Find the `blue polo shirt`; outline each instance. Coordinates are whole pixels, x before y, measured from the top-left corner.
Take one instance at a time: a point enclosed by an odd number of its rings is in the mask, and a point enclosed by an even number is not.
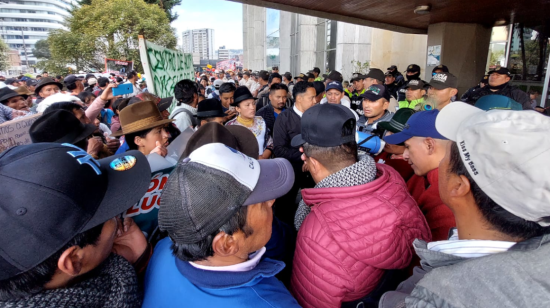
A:
[[[158,243],[148,266],[145,279],[145,294],[142,308],[163,307],[185,307],[189,308],[220,307],[258,307],[262,308],[287,307],[291,308],[300,306],[280,281],[274,276],[284,268],[284,263],[265,258],[252,270],[243,272],[221,272],[211,271],[195,268],[187,262],[179,260],[173,255],[170,247],[172,243],[168,237]]]

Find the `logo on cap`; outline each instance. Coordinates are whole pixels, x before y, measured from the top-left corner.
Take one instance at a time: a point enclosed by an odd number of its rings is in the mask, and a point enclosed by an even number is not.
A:
[[[110,168],[116,171],[125,171],[131,169],[136,163],[137,159],[133,156],[123,156],[125,157],[118,158],[114,160],[110,163]]]
[[[412,69],[414,67],[411,65],[407,68]]]
[[[368,91],[375,93],[376,95],[380,95],[380,93],[381,89],[373,86],[372,86],[370,87],[369,87]]]
[[[446,82],[448,76],[445,74],[437,73],[439,74],[437,74],[432,78],[434,81],[438,81],[443,83]]]
[[[409,80],[409,85],[413,85],[414,86],[419,85],[419,80],[411,80],[410,82]]]
[[[101,175],[102,174],[100,169],[99,168],[99,162],[96,160],[89,154],[83,150],[71,144],[65,143],[61,145],[76,149],[78,151],[68,151],[67,154],[68,154],[74,158],[77,158],[77,160],[81,165],[85,164],[90,166],[95,171],[97,175]]]

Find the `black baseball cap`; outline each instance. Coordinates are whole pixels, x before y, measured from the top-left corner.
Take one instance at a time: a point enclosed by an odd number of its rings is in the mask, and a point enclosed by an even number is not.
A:
[[[20,82],[21,81],[15,78],[9,78],[7,79],[3,82],[7,85],[11,85],[16,82]]]
[[[415,80],[410,80],[405,87],[405,89],[410,88],[413,90],[417,90],[422,89],[426,86],[426,82],[425,84],[422,80],[413,79]]]
[[[392,65],[386,69],[391,71],[395,70],[397,71],[398,70],[396,65]]]
[[[84,80],[84,78],[83,77],[79,77],[73,74],[71,74],[64,78],[64,83],[67,84],[72,84],[76,82],[78,80]]]
[[[395,77],[397,75],[397,71],[396,70],[392,71],[388,70],[384,75],[387,76],[391,76]]]
[[[326,78],[332,81],[336,81],[343,82],[343,77],[341,73],[337,71],[331,71]]]
[[[38,80],[34,79],[29,79],[26,81],[26,85],[29,86],[36,86],[38,84]]]
[[[447,66],[441,64],[433,68],[432,73],[435,73],[436,70],[442,70],[442,72],[449,72],[449,70]]]
[[[510,77],[512,76],[510,72],[507,68],[503,67],[501,67],[497,70],[493,70],[488,72],[488,75],[490,75],[494,73],[500,74],[502,75],[506,75]]]
[[[71,144],[47,143],[38,143],[13,147],[0,154],[0,178],[3,184],[0,188],[2,199],[0,203],[0,230],[3,234],[0,238],[0,280],[5,280],[34,268],[59,250],[77,235],[103,223],[125,211],[139,201],[150,186],[151,171],[146,157],[138,151],[130,151],[99,160],[95,160],[85,151]]]
[[[453,74],[449,73],[438,73],[434,75],[433,76],[430,82],[430,86],[436,89],[440,90],[448,88],[458,88],[458,80]]]
[[[348,108],[339,104],[319,104],[310,108],[303,114],[301,122],[301,134],[297,135],[292,139],[291,144],[294,147],[298,147],[306,143],[322,147],[334,147],[348,142],[355,141],[355,125],[356,119],[352,111]],[[342,127],[349,119],[354,122],[352,133],[342,137]]]
[[[306,79],[306,75],[302,73],[300,73],[300,74],[294,77],[294,79],[298,79],[298,78],[302,79]]]
[[[381,82],[384,82],[385,76],[384,72],[382,70],[375,68],[371,68],[368,73],[369,74],[365,75],[365,78],[372,78],[377,80]]]
[[[353,82],[365,79],[366,77],[366,76],[360,73],[356,72],[355,74],[354,72],[350,81],[350,82],[354,83]]]
[[[415,64],[412,64],[408,66],[406,72],[420,72],[420,66],[419,66]]]
[[[480,81],[480,83],[484,83],[487,84],[488,82],[489,75],[484,75]]]
[[[387,99],[385,100],[390,101],[390,96],[389,92],[384,85],[374,84],[369,87],[360,97],[368,100],[374,102],[382,98]]]

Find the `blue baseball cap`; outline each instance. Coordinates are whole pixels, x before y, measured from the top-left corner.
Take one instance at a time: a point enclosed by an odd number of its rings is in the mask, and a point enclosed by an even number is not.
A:
[[[325,89],[325,92],[327,92],[332,89],[335,89],[341,92],[345,92],[344,91],[342,84],[338,81],[332,81],[328,83]]]
[[[393,134],[384,138],[384,140],[389,144],[401,144],[413,137],[429,137],[437,139],[448,140],[438,132],[435,126],[435,123],[439,110],[432,110],[426,111],[418,112],[412,115],[406,123],[403,129],[400,133]]]

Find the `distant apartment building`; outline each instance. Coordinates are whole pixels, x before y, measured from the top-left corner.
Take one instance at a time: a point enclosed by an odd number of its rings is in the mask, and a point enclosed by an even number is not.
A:
[[[19,54],[21,58],[22,65],[26,67],[28,60],[28,65],[32,66],[36,64],[37,58],[32,54],[32,50],[38,40],[47,39],[49,31],[57,29],[64,28],[63,23],[66,17],[70,16],[69,12],[73,6],[78,4],[75,0],[43,0],[39,1],[31,0],[2,0],[0,3],[0,33],[1,37],[8,45],[12,49],[16,50]]]
[[[228,60],[230,58],[229,51],[225,46],[221,46],[218,51],[218,59],[221,60]]]
[[[200,55],[200,59],[215,59],[214,40],[214,29],[204,29],[196,29],[184,31],[182,34],[183,43],[182,44],[182,48],[184,53],[197,53]]]

